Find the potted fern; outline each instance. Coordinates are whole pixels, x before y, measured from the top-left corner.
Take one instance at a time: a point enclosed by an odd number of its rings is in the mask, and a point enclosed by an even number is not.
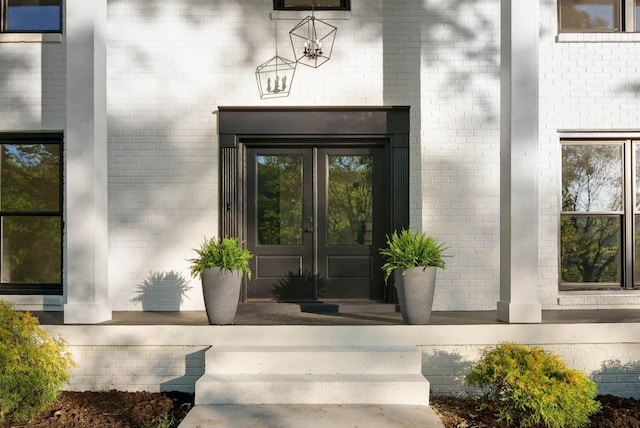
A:
[[[444,269],[445,265],[443,252],[445,247],[434,238],[421,233],[404,229],[399,232],[394,232],[391,236],[387,236],[387,246],[379,250],[385,261],[381,269],[385,272],[385,282],[392,274],[398,294],[398,301],[404,322],[410,324],[427,324],[430,318],[433,302],[437,268]]]
[[[233,323],[238,305],[242,281],[244,273],[251,279],[250,262],[253,256],[249,250],[243,247],[243,243],[238,238],[222,237],[220,238],[205,238],[199,249],[193,249],[197,254],[196,258],[188,259],[191,263],[191,273],[193,277],[201,276],[205,307],[210,324],[224,325]]]

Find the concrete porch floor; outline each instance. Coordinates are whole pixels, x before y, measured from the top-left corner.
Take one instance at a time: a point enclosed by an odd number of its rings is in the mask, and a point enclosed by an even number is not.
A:
[[[298,325],[349,325],[353,326],[370,325],[403,325],[402,317],[394,304],[384,304],[341,302],[328,302],[303,304],[250,302],[240,304],[235,320],[233,325],[244,326]],[[113,319],[99,325],[175,325],[194,326],[209,325],[205,311],[178,311],[172,312],[152,311],[113,311]],[[597,310],[543,310],[542,315],[542,324],[639,323],[640,323],[640,311],[633,309],[601,309]],[[497,319],[497,311],[433,311],[429,325],[442,326],[497,324],[505,324]],[[39,318],[41,325],[64,325],[64,316],[62,312],[35,312],[31,313]]]

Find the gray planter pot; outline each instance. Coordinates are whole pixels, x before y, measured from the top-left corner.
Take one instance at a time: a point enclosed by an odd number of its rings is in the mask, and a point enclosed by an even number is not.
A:
[[[208,268],[201,273],[204,301],[208,319],[210,324],[217,325],[233,324],[238,305],[242,280],[242,273],[239,271],[230,271],[217,268]]]
[[[427,324],[430,318],[432,309],[434,296],[436,275],[436,268],[430,267],[427,268],[419,267],[407,269],[403,274],[401,269],[394,270],[394,280],[397,290],[400,309],[405,323],[409,324],[420,325]]]

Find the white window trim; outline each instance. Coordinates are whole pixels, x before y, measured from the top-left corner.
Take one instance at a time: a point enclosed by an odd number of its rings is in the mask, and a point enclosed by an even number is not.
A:
[[[561,43],[629,43],[640,42],[640,33],[622,32],[607,32],[603,33],[589,32],[585,32],[581,33],[559,33],[556,37],[556,42]]]
[[[617,289],[595,290],[558,290],[558,306],[587,308],[590,307],[637,307],[640,303],[640,288],[635,289],[615,288]],[[640,141],[640,129],[560,129],[557,130],[559,141],[570,139],[583,140],[613,140],[617,141],[630,140]],[[558,197],[561,205],[562,196],[559,191]],[[558,239],[560,239],[560,233],[558,229]]]
[[[59,33],[0,33],[0,43],[63,43],[64,38],[63,34]]]
[[[599,130],[595,129],[591,130],[575,130],[568,129],[564,130],[558,130],[559,139],[606,139],[610,138],[621,139],[640,139],[640,130],[636,129],[619,129]]]

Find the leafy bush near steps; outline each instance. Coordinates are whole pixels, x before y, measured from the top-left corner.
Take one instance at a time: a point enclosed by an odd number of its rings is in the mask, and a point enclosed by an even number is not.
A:
[[[0,301],[0,422],[8,418],[17,421],[26,421],[32,418],[55,402],[63,385],[67,382],[70,376],[69,371],[74,364],[65,342],[60,338],[53,338],[39,326],[38,319],[28,313],[15,311],[10,304]]]
[[[600,410],[600,404],[595,399],[598,387],[586,375],[576,370],[568,369],[565,364],[559,357],[540,348],[507,343],[483,350],[480,360],[475,364],[465,380],[469,385],[479,387],[483,394],[481,401],[483,405],[495,407],[497,417],[499,421],[505,421],[513,426],[528,427],[546,426],[552,428],[576,428],[589,425],[589,417]]]

